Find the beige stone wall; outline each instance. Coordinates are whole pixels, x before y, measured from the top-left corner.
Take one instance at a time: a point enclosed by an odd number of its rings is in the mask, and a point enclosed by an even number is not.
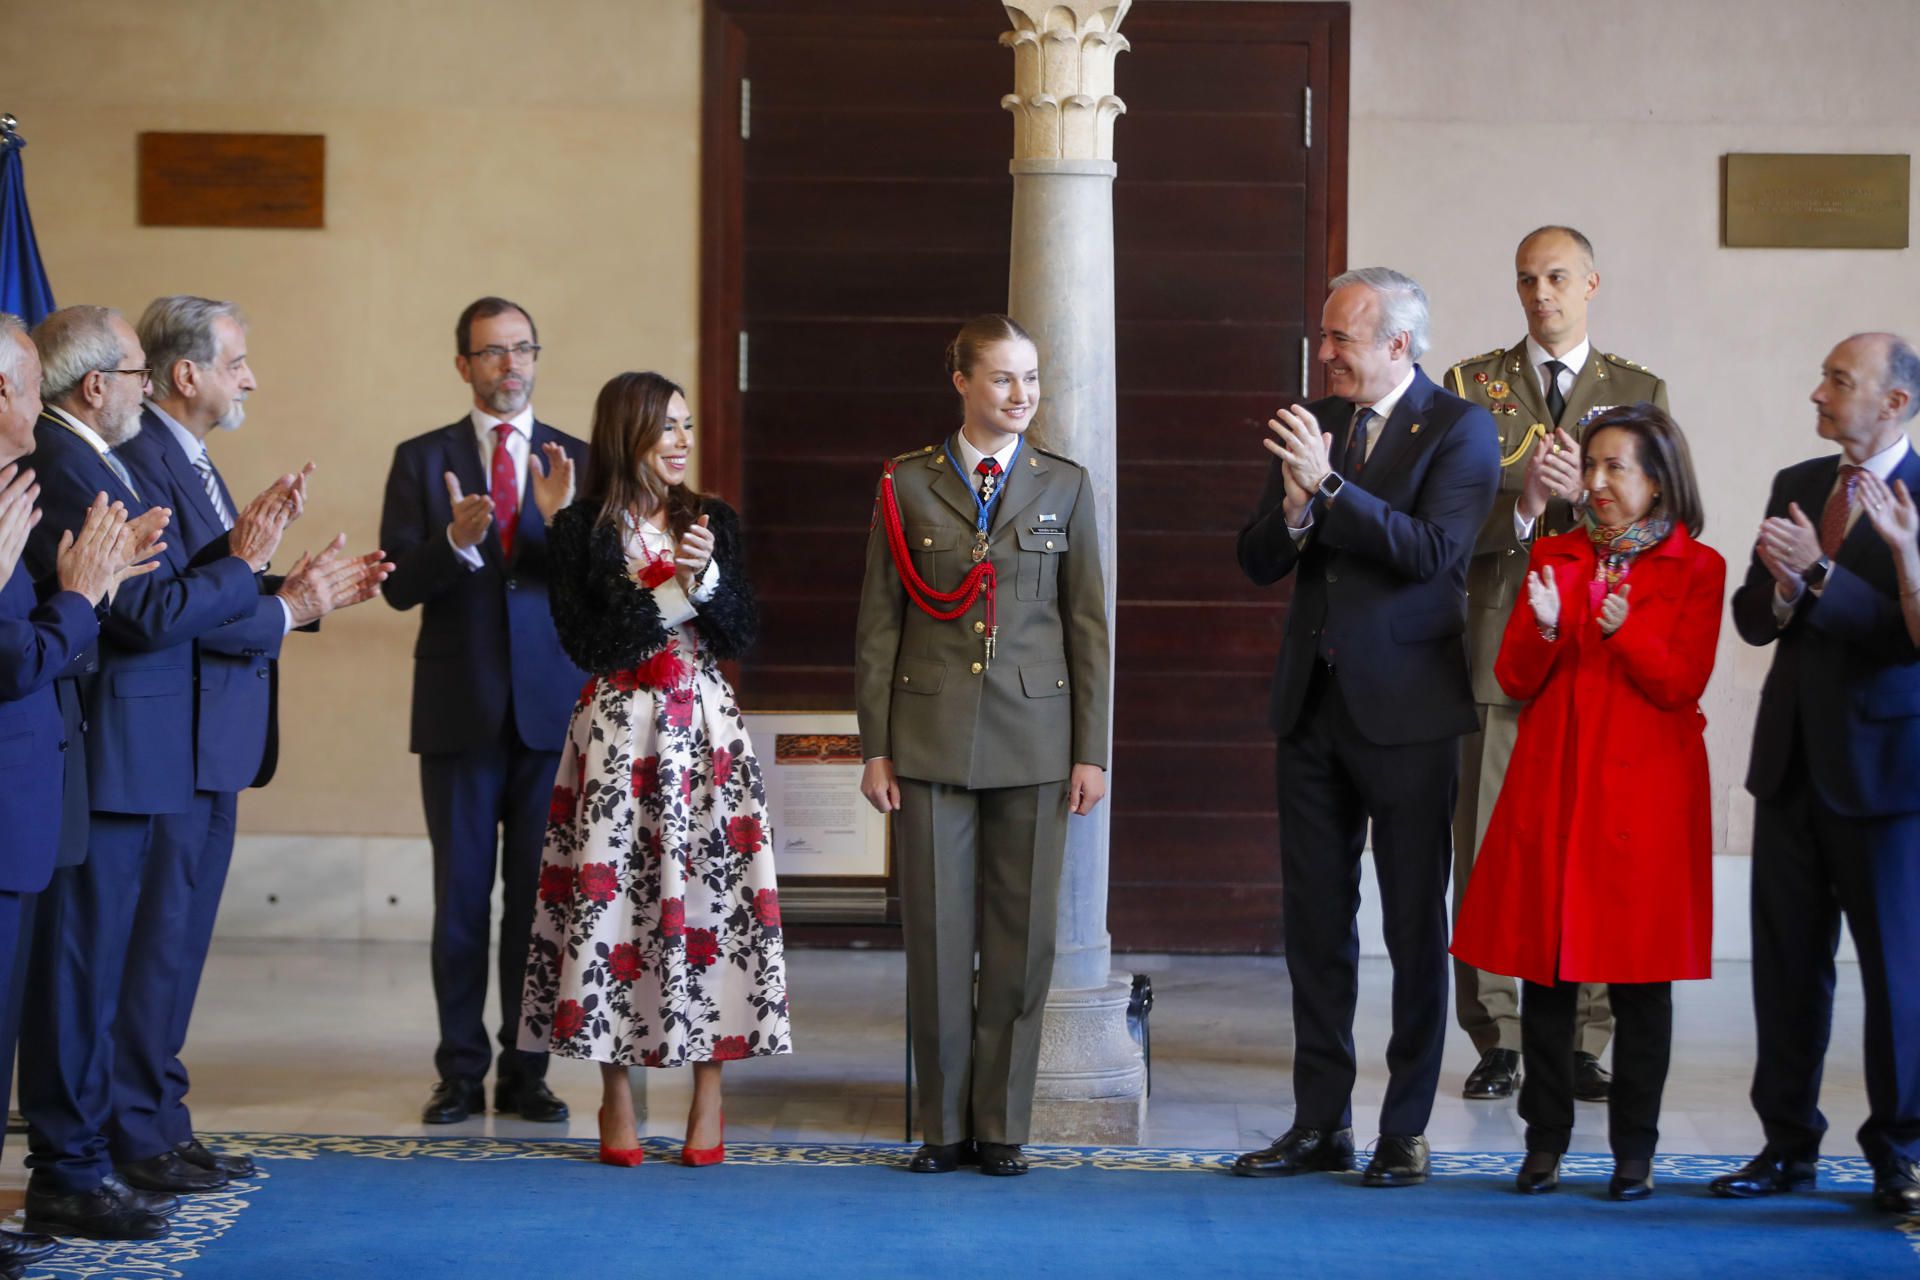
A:
[[[235,299],[249,311],[257,390],[243,431],[213,442],[233,488],[253,490],[306,457],[319,462],[311,509],[289,541],[312,546],[344,528],[357,548],[375,543],[383,481],[395,442],[459,417],[469,404],[452,365],[452,324],[466,301],[492,291],[531,308],[545,346],[534,404],[543,419],[584,434],[596,389],[613,371],[654,366],[688,382],[696,373],[700,3],[696,0],[466,0],[23,0],[8,4],[0,58],[0,107],[21,117],[31,205],[57,300],[140,309],[155,294],[185,291]],[[405,747],[414,616],[375,602],[327,622],[322,635],[291,637],[283,665],[280,780],[241,804],[244,830],[407,835],[421,830],[415,766]],[[308,132],[328,135],[325,231],[140,229],[135,216],[135,137],[143,130]]]

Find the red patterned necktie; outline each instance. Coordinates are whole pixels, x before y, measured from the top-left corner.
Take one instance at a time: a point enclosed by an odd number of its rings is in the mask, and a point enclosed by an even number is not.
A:
[[[1001,466],[994,457],[983,457],[975,469],[982,478],[979,483],[982,499],[991,499],[1001,472]]]
[[[1844,463],[1839,469],[1839,480],[1824,507],[1819,526],[1819,539],[1823,555],[1830,558],[1836,555],[1846,535],[1858,480],[1866,468]]]
[[[495,426],[496,439],[491,465],[490,493],[493,501],[493,515],[504,558],[511,556],[519,511],[518,477],[513,457],[508,447],[508,441],[514,428],[509,423],[500,423]]]

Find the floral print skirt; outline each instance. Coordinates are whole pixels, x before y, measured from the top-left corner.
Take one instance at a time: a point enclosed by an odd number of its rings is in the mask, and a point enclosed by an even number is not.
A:
[[[552,800],[522,1003],[521,1049],[626,1065],[667,1066],[792,1052],[782,937],[764,784],[734,695],[708,653],[682,629],[664,650],[641,667],[588,681],[573,714]]]

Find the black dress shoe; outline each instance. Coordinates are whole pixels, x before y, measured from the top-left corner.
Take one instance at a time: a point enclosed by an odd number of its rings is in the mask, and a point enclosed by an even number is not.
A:
[[[80,1192],[58,1192],[29,1186],[25,1198],[25,1225],[29,1231],[51,1235],[76,1235],[109,1240],[153,1240],[165,1237],[170,1229],[163,1217],[141,1210],[127,1197],[125,1185],[111,1178],[91,1190]]]
[[[941,1173],[952,1172],[962,1164],[980,1164],[980,1155],[978,1147],[972,1140],[947,1144],[923,1143],[910,1160],[908,1167],[910,1171],[918,1173]]]
[[[1876,1167],[1873,1200],[1875,1207],[1883,1211],[1909,1214],[1920,1213],[1920,1164],[1911,1161],[1895,1160]]]
[[[1296,1125],[1267,1147],[1238,1157],[1231,1168],[1235,1175],[1249,1177],[1278,1177],[1318,1171],[1348,1171],[1355,1165],[1352,1128],[1329,1131],[1303,1127]]]
[[[554,1094],[544,1080],[527,1080],[518,1082],[497,1084],[495,1094],[495,1112],[517,1114],[524,1120],[543,1123],[565,1122],[569,1117],[569,1110],[566,1104]]]
[[[257,1175],[259,1169],[248,1156],[219,1154],[210,1151],[196,1137],[179,1144],[174,1149],[175,1153],[188,1163],[201,1168],[221,1173],[231,1179],[247,1178]]]
[[[1372,1157],[1362,1176],[1363,1185],[1371,1187],[1395,1187],[1416,1185],[1427,1181],[1429,1169],[1429,1146],[1423,1135],[1403,1136],[1382,1135],[1378,1140]]]
[[[1790,1159],[1779,1154],[1771,1148],[1765,1148],[1736,1172],[1711,1179],[1709,1186],[1710,1193],[1727,1198],[1757,1198],[1789,1192],[1814,1185],[1817,1173],[1817,1159]]]
[[[1463,1097],[1474,1100],[1502,1099],[1512,1096],[1520,1083],[1520,1054],[1516,1051],[1496,1047],[1487,1050],[1483,1053],[1479,1063],[1467,1077],[1463,1090]]]
[[[180,1210],[181,1202],[178,1196],[169,1193],[146,1191],[132,1187],[126,1183],[115,1173],[104,1179],[103,1184],[114,1188],[118,1194],[130,1204],[141,1211],[163,1219],[172,1217]]]
[[[485,1109],[485,1091],[482,1082],[442,1078],[436,1084],[422,1113],[422,1122],[429,1124],[452,1124],[467,1120],[472,1113]]]
[[[1557,1190],[1559,1185],[1559,1167],[1562,1156],[1558,1153],[1529,1151],[1525,1157],[1516,1176],[1515,1185],[1519,1192],[1532,1195],[1543,1194]]]
[[[1649,1198],[1653,1193],[1653,1181],[1650,1161],[1616,1161],[1615,1171],[1609,1179],[1608,1198],[1618,1201],[1639,1201]]]
[[[1576,1099],[1589,1102],[1605,1102],[1609,1100],[1612,1077],[1609,1071],[1602,1066],[1597,1056],[1583,1051],[1575,1051],[1574,1092]]]
[[[1021,1176],[1028,1172],[1029,1166],[1023,1157],[1020,1144],[980,1142],[978,1146],[979,1164],[983,1175],[1001,1177]]]
[[[229,1186],[229,1179],[225,1174],[190,1163],[171,1149],[156,1156],[116,1166],[116,1171],[125,1182],[137,1190],[175,1194],[190,1194],[217,1191]]]
[[[55,1252],[59,1247],[58,1241],[48,1235],[0,1231],[0,1269],[19,1268],[39,1261]]]

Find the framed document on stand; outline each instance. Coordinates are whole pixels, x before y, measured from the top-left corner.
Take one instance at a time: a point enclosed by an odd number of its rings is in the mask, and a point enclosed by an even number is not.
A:
[[[864,761],[854,712],[748,712],[744,719],[763,773],[772,828],[783,918],[794,923],[881,924],[886,922],[890,868],[889,823],[859,793]]]

